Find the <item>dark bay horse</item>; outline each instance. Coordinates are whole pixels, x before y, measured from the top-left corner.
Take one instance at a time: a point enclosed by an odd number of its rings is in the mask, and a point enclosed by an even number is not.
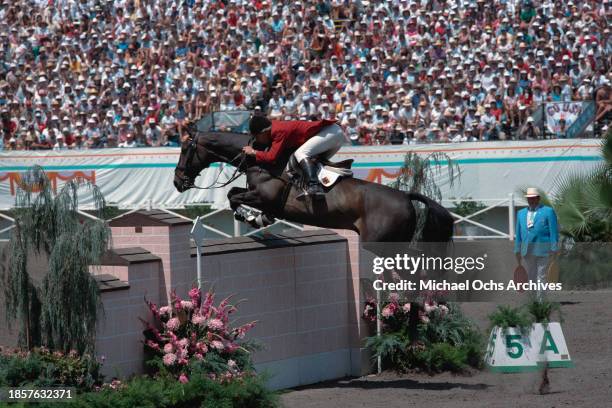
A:
[[[292,152],[285,152],[284,158],[271,167],[262,167],[256,164],[253,158],[245,156],[241,149],[250,143],[250,136],[240,133],[218,132],[198,132],[192,127],[188,127],[189,137],[182,142],[180,158],[175,170],[174,185],[180,193],[194,186],[194,181],[201,171],[216,162],[230,163],[246,174],[248,188],[233,187],[227,195],[234,212],[240,204],[244,204],[285,220],[325,228],[356,230],[363,242],[411,242],[418,222],[412,200],[420,201],[428,208],[421,242],[448,242],[453,234],[453,218],[446,209],[434,201],[418,193],[407,193],[383,185],[354,178],[342,178],[327,191],[323,200],[298,199],[301,190],[289,182],[284,168]]]

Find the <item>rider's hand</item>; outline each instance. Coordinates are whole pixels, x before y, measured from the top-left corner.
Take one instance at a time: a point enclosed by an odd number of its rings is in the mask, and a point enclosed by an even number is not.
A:
[[[244,146],[242,150],[246,155],[250,155],[255,156],[257,151],[250,146]]]

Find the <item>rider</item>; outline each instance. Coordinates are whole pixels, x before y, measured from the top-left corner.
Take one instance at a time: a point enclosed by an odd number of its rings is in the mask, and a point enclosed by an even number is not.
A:
[[[243,148],[245,154],[255,156],[256,163],[274,163],[286,149],[298,147],[294,155],[300,165],[307,180],[306,194],[318,198],[323,196],[324,192],[318,181],[317,168],[313,158],[318,157],[329,159],[338,151],[345,140],[344,134],[341,127],[333,120],[305,121],[288,121],[270,120],[262,115],[255,115],[250,120],[249,129],[257,142],[270,147],[265,151],[254,150],[250,145]]]

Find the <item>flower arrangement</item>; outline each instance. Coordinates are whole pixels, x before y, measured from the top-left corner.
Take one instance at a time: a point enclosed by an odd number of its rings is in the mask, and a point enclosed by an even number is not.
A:
[[[380,336],[376,335],[366,338],[366,347],[370,348],[375,359],[381,357],[385,366],[400,371],[406,371],[414,369],[422,369],[429,372],[446,371],[463,371],[467,366],[481,367],[484,348],[482,335],[473,323],[463,315],[457,305],[450,303],[438,303],[432,298],[426,298],[423,302],[412,303],[401,299],[398,293],[392,292],[380,305],[380,318],[382,322],[382,332]],[[370,322],[375,322],[377,317],[377,307],[376,300],[371,298],[365,301],[362,318]],[[413,307],[418,307],[417,339],[411,339],[409,327],[410,314]]]
[[[159,307],[153,303],[146,301],[155,321],[154,325],[146,323],[144,347],[153,356],[151,364],[159,370],[171,375],[183,384],[188,383],[190,374],[195,371],[206,373],[212,380],[227,381],[247,375],[252,369],[250,350],[254,347],[252,343],[244,341],[245,334],[254,327],[256,322],[252,322],[233,328],[228,317],[238,309],[230,303],[230,297],[224,299],[215,306],[215,294],[211,291],[204,293],[198,288],[192,288],[188,294],[189,299],[182,299],[172,292],[170,305]]]

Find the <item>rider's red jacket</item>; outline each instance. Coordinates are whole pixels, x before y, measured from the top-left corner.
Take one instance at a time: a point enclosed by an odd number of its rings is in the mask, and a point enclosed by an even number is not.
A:
[[[300,146],[313,136],[317,134],[322,128],[336,123],[336,120],[304,121],[284,121],[272,120],[271,131],[271,136],[272,140],[271,147],[266,151],[256,151],[256,161],[259,163],[274,163],[280,154],[288,148],[295,148]]]

